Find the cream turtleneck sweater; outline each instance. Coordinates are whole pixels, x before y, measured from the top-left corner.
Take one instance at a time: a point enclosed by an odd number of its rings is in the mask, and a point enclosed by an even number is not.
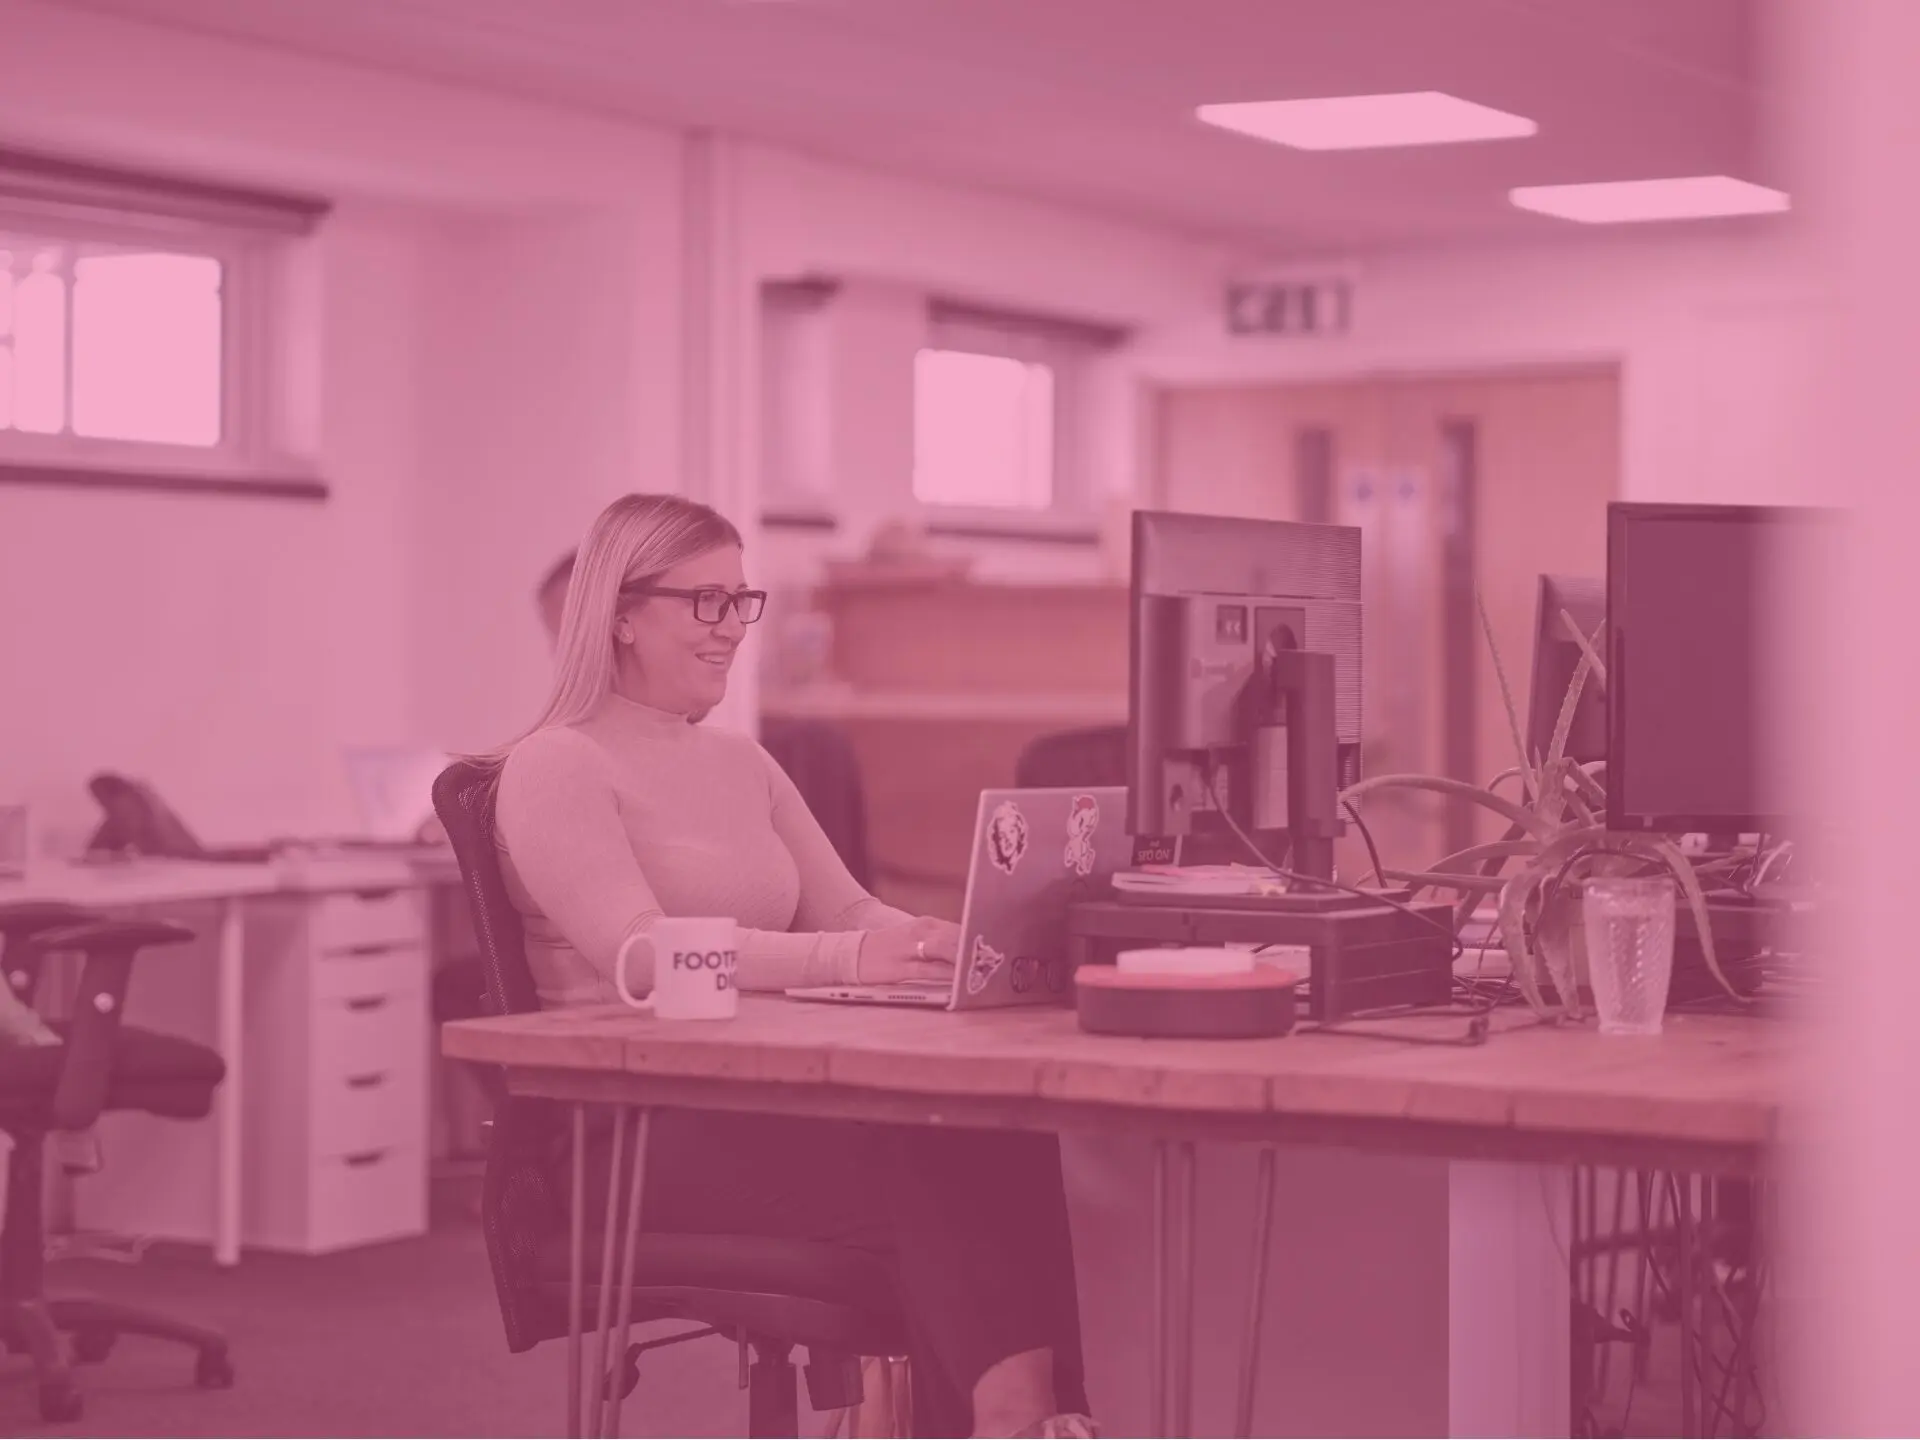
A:
[[[577,725],[539,731],[517,744],[502,769],[497,796],[497,836],[509,895],[524,919],[528,957],[542,1002],[549,1007],[617,999],[612,970],[624,940],[664,916],[731,916],[740,926],[738,984],[745,990],[772,990],[856,981],[862,931],[904,923],[913,918],[869,896],[850,875],[788,776],[754,740],[610,695],[593,717]],[[628,984],[638,994],[651,987],[649,947],[641,945],[628,956]]]

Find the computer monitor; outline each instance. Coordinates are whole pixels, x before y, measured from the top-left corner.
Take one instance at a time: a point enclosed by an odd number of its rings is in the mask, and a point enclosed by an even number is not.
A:
[[[1129,825],[1142,842],[1184,840],[1182,859],[1246,859],[1241,831],[1272,859],[1312,878],[1332,879],[1332,843],[1340,832],[1337,792],[1358,779],[1361,732],[1361,535],[1350,527],[1142,511],[1133,515],[1129,771]]]
[[[1792,829],[1785,802],[1767,764],[1770,679],[1789,670],[1792,657],[1768,653],[1784,643],[1771,611],[1787,573],[1832,517],[1828,512],[1770,507],[1614,503],[1608,510],[1607,645],[1607,824],[1612,831],[1736,835]]]
[[[1606,590],[1604,580],[1544,574],[1538,580],[1529,703],[1524,739],[1530,764],[1548,758],[1560,714],[1584,651],[1567,630],[1568,619],[1599,653],[1605,644],[1604,634],[1598,634],[1606,618]],[[1590,674],[1582,685],[1568,733],[1564,756],[1582,763],[1605,760],[1607,752],[1605,690],[1598,677]]]

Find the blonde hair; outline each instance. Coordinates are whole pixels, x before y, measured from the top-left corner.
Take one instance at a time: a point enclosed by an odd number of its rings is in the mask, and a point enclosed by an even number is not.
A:
[[[499,766],[519,741],[538,731],[577,724],[595,713],[612,690],[615,676],[614,623],[627,604],[621,597],[624,588],[654,580],[675,567],[717,549],[743,544],[737,528],[712,508],[678,495],[631,494],[614,501],[594,521],[575,559],[562,616],[553,686],[539,719],[511,743],[477,760]]]

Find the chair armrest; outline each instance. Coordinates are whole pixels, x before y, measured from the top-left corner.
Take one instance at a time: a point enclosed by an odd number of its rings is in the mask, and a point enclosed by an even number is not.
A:
[[[81,1130],[93,1125],[105,1103],[112,1076],[114,1052],[134,956],[145,947],[179,943],[194,938],[194,930],[160,921],[95,921],[39,932],[33,942],[40,953],[78,951],[85,957],[66,1038],[66,1052],[52,1107],[53,1124],[60,1130]]]
[[[63,902],[25,901],[0,906],[0,966],[7,984],[22,1002],[31,1006],[42,960],[47,952],[46,947],[38,943],[38,937],[48,930],[72,927],[101,918],[95,912]]]

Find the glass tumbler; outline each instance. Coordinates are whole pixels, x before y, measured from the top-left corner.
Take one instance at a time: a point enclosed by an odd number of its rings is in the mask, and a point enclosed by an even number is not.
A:
[[[1657,1036],[1661,1031],[1671,980],[1675,927],[1675,886],[1670,876],[1646,878],[1599,877],[1587,880],[1583,892],[1583,921],[1590,979],[1602,1034]]]

